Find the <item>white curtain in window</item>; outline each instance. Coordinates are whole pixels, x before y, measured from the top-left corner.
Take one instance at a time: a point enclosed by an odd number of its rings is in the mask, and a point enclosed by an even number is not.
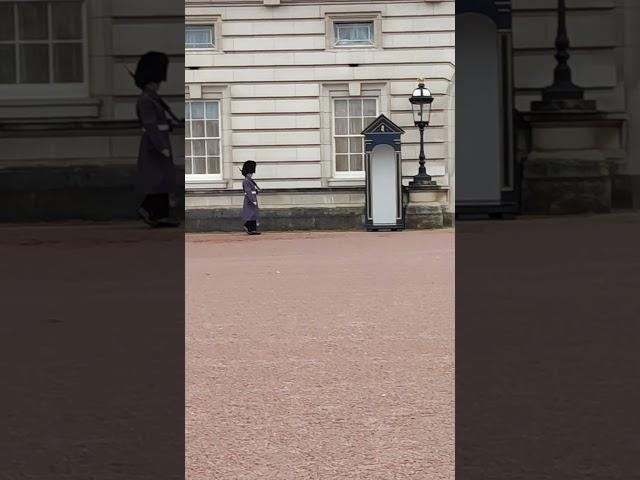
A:
[[[336,24],[336,39],[338,44],[372,44],[372,25],[368,23],[363,24]]]
[[[212,28],[187,28],[185,32],[185,43],[189,46],[209,46],[213,45],[213,41]]]

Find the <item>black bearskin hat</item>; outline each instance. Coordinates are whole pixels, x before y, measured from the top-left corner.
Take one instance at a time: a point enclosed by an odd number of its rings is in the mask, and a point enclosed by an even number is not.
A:
[[[256,162],[251,160],[249,160],[244,163],[241,171],[243,176],[245,176],[249,173],[253,174],[256,170]]]
[[[135,74],[133,75],[135,84],[138,88],[143,89],[146,84],[153,82],[158,83],[166,81],[169,61],[168,57],[165,53],[151,51],[143,55],[138,62]]]

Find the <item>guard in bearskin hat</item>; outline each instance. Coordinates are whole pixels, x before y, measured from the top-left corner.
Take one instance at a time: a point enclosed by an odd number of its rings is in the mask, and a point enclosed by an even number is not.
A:
[[[257,227],[259,220],[259,209],[257,197],[260,191],[259,187],[252,178],[256,170],[256,161],[249,160],[244,163],[241,171],[244,178],[242,185],[244,193],[244,202],[242,212],[242,219],[244,222],[244,230],[250,235],[258,235],[261,233],[257,231]]]
[[[170,195],[176,192],[176,173],[170,141],[170,133],[173,127],[171,117],[178,123],[178,120],[158,93],[161,83],[166,81],[169,62],[167,55],[160,52],[148,52],[140,58],[136,70],[132,75],[136,86],[142,90],[136,105],[136,114],[143,132],[140,144],[138,159],[137,180],[138,189],[146,196],[137,211],[145,222],[152,226],[178,226],[179,222],[169,218],[170,202]]]

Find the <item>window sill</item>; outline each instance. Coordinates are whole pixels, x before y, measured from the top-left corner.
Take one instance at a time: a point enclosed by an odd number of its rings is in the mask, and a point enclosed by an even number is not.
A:
[[[328,186],[333,187],[352,187],[350,186],[359,187],[365,185],[365,179],[364,175],[360,176],[338,177],[335,177],[328,179]]]
[[[215,47],[210,47],[206,48],[193,48],[185,49],[185,53],[186,55],[199,54],[212,54],[219,53],[219,49]]]
[[[63,99],[46,99],[26,99],[4,100],[0,100],[0,119],[24,120],[41,119],[80,118],[97,118],[100,112],[101,100],[93,98],[71,99],[67,98]]]

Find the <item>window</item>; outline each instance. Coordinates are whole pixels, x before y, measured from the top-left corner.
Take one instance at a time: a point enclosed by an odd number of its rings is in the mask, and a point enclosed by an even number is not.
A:
[[[185,27],[185,47],[191,49],[215,48],[215,43],[214,26],[198,25],[189,25]]]
[[[218,101],[193,101],[185,103],[185,173],[189,175],[206,175],[221,176],[221,140],[220,109]]]
[[[0,85],[59,84],[80,84],[85,82],[84,42],[85,44],[83,1],[0,1]]]
[[[360,173],[364,171],[364,138],[361,132],[377,117],[378,103],[376,98],[351,98],[347,99],[334,99],[334,146],[336,173]]]
[[[335,33],[334,31],[335,45],[347,47],[352,46],[374,46],[374,41],[373,22],[362,22],[356,23],[336,22],[334,25]]]

